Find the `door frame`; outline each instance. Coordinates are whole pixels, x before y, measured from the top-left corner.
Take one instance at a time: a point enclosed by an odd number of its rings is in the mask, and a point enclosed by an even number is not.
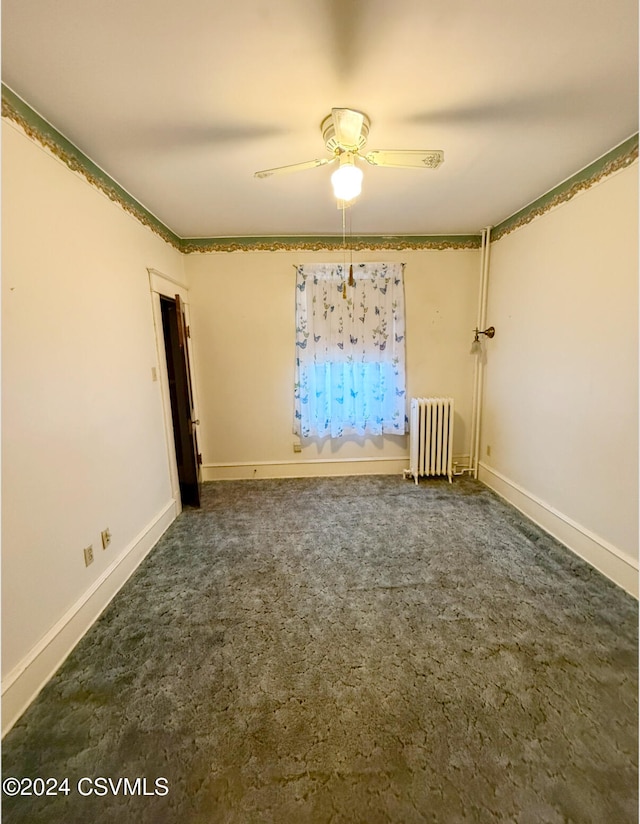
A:
[[[187,323],[191,325],[190,316],[189,289],[182,282],[155,269],[148,268],[157,356],[157,372],[160,385],[169,471],[173,498],[178,515],[182,510],[182,505],[176,453],[175,440],[167,364],[167,357],[164,340],[163,323],[160,296],[175,300],[176,295],[179,295],[184,308]],[[185,342],[189,352],[190,378],[193,391],[193,400],[196,418],[199,418],[199,409],[197,388],[194,376],[195,369],[193,348],[191,339],[187,338]]]

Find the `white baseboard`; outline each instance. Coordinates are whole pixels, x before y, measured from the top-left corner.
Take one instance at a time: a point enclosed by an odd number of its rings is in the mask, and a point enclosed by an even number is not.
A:
[[[382,457],[384,458],[363,458],[302,460],[287,462],[281,461],[248,463],[206,464],[202,466],[202,481],[262,479],[343,476],[379,474],[394,474],[401,475],[409,465],[409,459],[400,457],[396,458]]]
[[[532,494],[491,467],[480,461],[478,479],[577,555],[586,561],[627,592],[637,598],[639,593],[638,580],[638,561]]]
[[[302,458],[292,461],[233,462],[225,463],[207,463],[202,466],[202,480],[205,481],[291,478],[308,477],[329,477],[378,474],[393,474],[402,475],[409,466],[409,455],[402,457],[380,457],[309,459]],[[469,455],[453,455],[454,470],[458,465],[467,467]]]
[[[178,510],[176,503],[173,499],[163,509],[131,543],[94,583],[88,591],[73,605],[19,664],[2,681],[2,736],[7,733],[66,659],[76,645],[93,624],[150,551],[175,518]]]

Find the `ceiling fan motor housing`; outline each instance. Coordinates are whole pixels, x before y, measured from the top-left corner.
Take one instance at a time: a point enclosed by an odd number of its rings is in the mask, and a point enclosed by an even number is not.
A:
[[[358,151],[365,146],[369,134],[370,120],[364,113],[359,113],[363,116],[362,126],[358,138],[357,143],[348,145],[339,141],[336,136],[335,121],[334,123],[333,114],[329,114],[321,123],[321,128],[322,136],[328,151],[332,154],[340,153],[343,151]]]

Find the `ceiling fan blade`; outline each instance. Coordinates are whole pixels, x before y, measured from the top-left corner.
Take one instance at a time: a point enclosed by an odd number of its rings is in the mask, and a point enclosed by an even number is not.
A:
[[[324,158],[322,159],[317,159],[295,164],[288,165],[265,170],[258,171],[254,173],[254,177],[263,178],[277,174],[283,174],[300,171],[333,163],[337,158],[328,159]]]
[[[332,115],[336,139],[341,146],[347,149],[356,149],[360,147],[360,138],[364,121],[364,114],[354,110],[342,108],[332,108]]]
[[[372,151],[363,156],[366,161],[375,166],[418,168],[425,168],[436,169],[444,160],[444,152],[440,150],[391,150],[389,151]]]

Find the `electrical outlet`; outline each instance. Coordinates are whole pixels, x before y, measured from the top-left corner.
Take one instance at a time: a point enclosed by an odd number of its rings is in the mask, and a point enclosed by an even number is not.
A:
[[[101,536],[103,549],[107,548],[111,541],[111,536],[110,531],[108,528],[101,532]]]
[[[84,554],[85,566],[89,567],[88,566],[93,563],[94,558],[93,553],[93,549],[92,544],[83,550]]]
[[[293,449],[294,453],[301,453],[302,449],[301,444],[297,443],[294,443],[293,445]]]

